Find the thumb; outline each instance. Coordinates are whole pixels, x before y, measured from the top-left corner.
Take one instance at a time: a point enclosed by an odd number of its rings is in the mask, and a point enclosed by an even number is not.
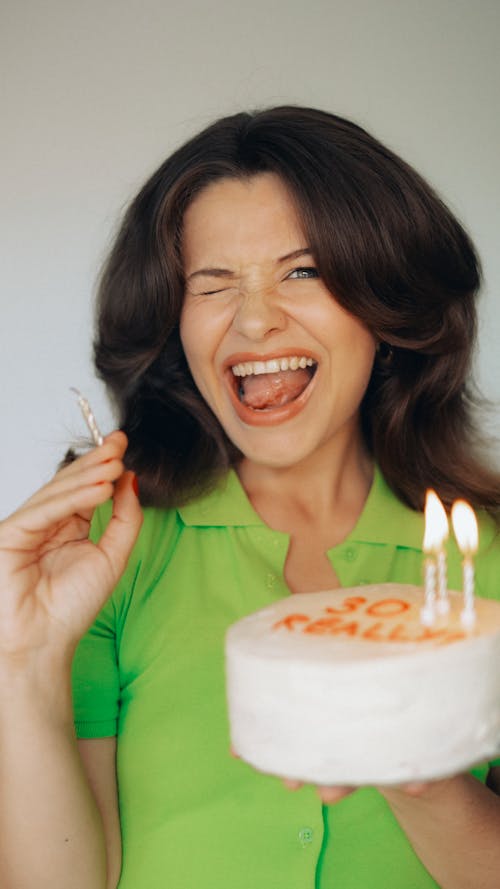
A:
[[[106,556],[112,572],[113,582],[117,581],[123,572],[142,525],[143,517],[137,494],[137,482],[135,474],[126,470],[115,484],[113,500],[113,510],[111,518],[103,535],[97,545],[101,552]]]

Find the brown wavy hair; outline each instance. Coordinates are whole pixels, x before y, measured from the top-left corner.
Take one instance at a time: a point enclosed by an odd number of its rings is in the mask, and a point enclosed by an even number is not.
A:
[[[207,489],[241,457],[200,395],[191,376],[180,342],[179,323],[184,291],[181,251],[183,215],[188,205],[203,188],[217,180],[272,172],[280,176],[292,194],[322,280],[343,307],[363,321],[382,345],[362,406],[362,426],[367,445],[395,493],[413,508],[422,509],[425,488],[434,487],[447,505],[459,495],[495,514],[500,505],[500,478],[478,455],[480,442],[474,418],[477,400],[471,387],[471,360],[476,332],[476,296],[480,282],[479,260],[469,236],[432,189],[409,165],[352,121],[315,109],[286,106],[221,118],[175,151],[150,178],[128,209],[101,277],[98,293],[95,365],[116,406],[119,424],[129,437],[128,465],[138,473],[143,503],[165,506],[182,504]]]

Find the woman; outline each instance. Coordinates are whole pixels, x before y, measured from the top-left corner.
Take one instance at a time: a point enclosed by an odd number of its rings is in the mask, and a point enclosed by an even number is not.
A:
[[[286,107],[222,119],[184,145],[154,174],[130,207],[101,279],[95,364],[116,402],[120,428],[102,446],[67,466],[0,528],[2,736],[2,867],[6,886],[144,889],[160,887],[354,887],[422,889],[495,886],[500,866],[500,762],[417,788],[288,788],[229,756],[224,694],[223,639],[228,624],[283,595],[368,582],[420,582],[423,492],[433,485],[447,505],[460,494],[481,511],[481,550],[476,564],[479,594],[498,597],[494,582],[500,558],[496,534],[500,481],[474,454],[475,433],[466,383],[474,337],[478,263],[471,243],[459,224],[415,172],[356,125],[324,112]],[[459,582],[459,555],[450,549],[451,586]],[[71,661],[78,743],[73,735],[70,685]]]

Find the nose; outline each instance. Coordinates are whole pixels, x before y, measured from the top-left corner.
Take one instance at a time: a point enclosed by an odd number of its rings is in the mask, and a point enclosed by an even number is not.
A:
[[[261,341],[274,331],[282,331],[286,325],[286,315],[278,303],[278,299],[273,291],[260,288],[241,293],[233,321],[233,325],[237,332],[248,339],[256,341]]]

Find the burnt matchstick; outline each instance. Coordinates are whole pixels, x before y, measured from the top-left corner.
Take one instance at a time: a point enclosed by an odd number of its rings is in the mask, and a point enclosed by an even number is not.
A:
[[[104,439],[100,431],[88,401],[77,388],[73,387],[69,389],[77,395],[78,403],[96,446],[103,445]]]

